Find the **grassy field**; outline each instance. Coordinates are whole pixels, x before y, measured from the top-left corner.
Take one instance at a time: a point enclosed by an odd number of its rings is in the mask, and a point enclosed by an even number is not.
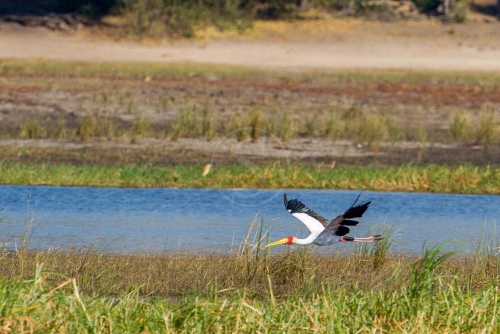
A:
[[[207,77],[214,76],[224,78],[266,79],[271,78],[277,79],[281,78],[290,81],[326,80],[330,82],[335,82],[352,80],[381,81],[391,83],[433,81],[443,84],[466,83],[482,85],[482,89],[497,90],[500,85],[500,78],[493,73],[481,71],[443,71],[379,70],[348,70],[288,71],[250,68],[244,66],[186,63],[150,63],[120,62],[113,63],[105,62],[84,62],[43,59],[0,59],[0,73],[6,76],[23,75],[27,76],[88,77],[111,78],[143,79],[148,76],[156,78]]]
[[[1,272],[0,289],[0,328],[7,332],[96,332],[100,333],[123,332],[214,332],[218,333],[293,332],[392,332],[425,333],[449,332],[496,333],[500,316],[499,285],[500,267],[495,242],[479,243],[475,255],[465,257],[440,252],[439,248],[426,250],[421,256],[410,257],[388,253],[388,240],[373,247],[359,247],[352,254],[320,256],[307,249],[286,250],[276,255],[262,249],[257,245],[244,247],[236,254],[169,254],[137,256],[102,255],[97,250],[67,253],[56,251],[33,253],[21,249],[16,252],[3,251],[0,255]]]
[[[4,87],[9,93],[3,99],[19,106],[21,110],[10,117],[10,126],[0,125],[0,138],[46,138],[78,140],[93,138],[109,139],[147,137],[162,138],[173,141],[183,137],[205,138],[210,140],[231,134],[239,140],[247,138],[257,139],[259,128],[284,141],[294,138],[318,137],[330,140],[346,139],[361,142],[376,150],[382,141],[477,142],[486,145],[497,144],[500,140],[500,129],[496,121],[500,82],[499,77],[486,72],[374,71],[336,71],[295,73],[226,66],[185,64],[93,63],[40,60],[36,61],[1,60],[0,72],[4,77]],[[33,104],[57,106],[51,114],[43,116],[22,115]],[[252,131],[236,131],[246,128]]]
[[[202,166],[193,165],[189,166],[157,167],[149,165],[137,166],[78,166],[62,164],[44,164],[0,163],[0,183],[8,185],[52,185],[102,187],[138,187],[142,188],[161,187],[200,188],[218,188],[305,189],[352,189],[382,191],[407,191],[445,193],[480,194],[500,194],[500,169],[487,166],[483,167],[470,166],[446,167],[435,165],[420,166],[408,165],[397,167],[338,167],[333,169],[329,166],[310,167],[288,166],[247,167],[239,165],[215,167],[207,177],[202,176]]]
[[[351,254],[334,253],[328,256],[317,254],[312,249],[288,248],[280,253],[272,253],[256,245],[247,245],[234,254],[203,254],[175,253],[132,256],[103,254],[100,250],[31,252],[27,246],[30,240],[23,240],[18,250],[5,248],[0,251],[0,332],[252,332],[388,332],[433,333],[449,332],[498,333],[500,266],[497,240],[478,242],[476,254],[463,256],[432,249],[412,257],[389,252],[390,237],[373,247],[359,247]],[[270,130],[285,143],[291,137],[337,139],[317,124],[327,124],[332,111],[349,132],[345,135],[368,144],[375,150],[380,140],[480,141],[486,151],[500,140],[498,126],[495,120],[500,79],[488,73],[423,73],[393,72],[295,73],[283,74],[238,68],[147,64],[100,64],[5,60],[0,62],[1,83],[9,95],[3,99],[14,106],[11,116],[32,110],[33,105],[56,106],[46,119],[33,119],[29,114],[0,133],[1,138],[26,140],[53,139],[56,145],[61,137],[73,144],[88,143],[91,138],[110,141],[127,139],[129,144],[148,137],[160,137],[173,147],[179,137],[199,137],[211,140],[230,131],[209,122],[220,116],[221,124],[231,124],[225,116],[235,103],[247,106],[241,111],[240,127],[256,128],[269,118]],[[113,148],[101,152],[52,148],[31,150],[13,145],[0,149],[0,184],[129,187],[252,188],[282,189],[293,188],[347,189],[477,194],[500,194],[500,170],[496,164],[424,164],[410,163],[390,166],[319,163],[299,164],[262,163],[251,167],[232,163],[216,165],[206,177],[201,176],[203,165],[195,160],[176,160],[164,164],[153,159],[163,151],[116,155]],[[310,99],[301,95],[311,83],[319,83],[311,91],[322,91],[325,87],[338,85],[338,91],[315,96],[325,103],[311,106],[299,104]],[[228,89],[243,85],[258,92],[262,83],[273,93],[269,101],[256,93],[248,100]],[[306,133],[285,129],[303,119],[304,111],[316,110],[318,115],[307,120]],[[214,105],[206,104],[219,81],[212,77],[228,79],[221,90],[228,99],[214,98]],[[406,116],[421,112],[421,120],[439,120],[439,126],[422,122],[421,127],[405,128],[400,124],[417,124]],[[149,122],[148,107],[169,120],[160,127]],[[367,117],[357,106],[368,98],[374,116]],[[388,96],[401,96],[400,107],[384,107]],[[425,97],[411,105],[403,104],[416,93]],[[470,96],[466,109],[455,96]],[[379,128],[350,122],[357,117]],[[344,105],[330,97],[338,95],[350,101]],[[200,94],[183,94],[185,87]],[[391,117],[404,120],[395,126]],[[38,103],[39,96],[47,96],[43,103]],[[29,107],[14,110],[21,103]],[[178,153],[186,159],[187,151]]]

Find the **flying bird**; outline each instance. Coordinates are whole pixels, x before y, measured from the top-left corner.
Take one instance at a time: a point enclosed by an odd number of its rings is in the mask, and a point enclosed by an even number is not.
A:
[[[265,248],[282,244],[298,244],[303,245],[314,244],[320,246],[330,245],[339,242],[375,242],[383,239],[383,235],[373,235],[369,237],[361,238],[356,238],[347,236],[350,230],[348,226],[355,226],[360,222],[350,219],[355,218],[360,218],[368,208],[371,203],[371,200],[366,201],[356,204],[361,194],[360,193],[349,209],[335,218],[328,224],[326,219],[310,209],[297,199],[288,201],[286,193],[284,195],[284,202],[286,209],[290,213],[307,227],[311,233],[307,238],[302,239],[292,236],[287,237],[271,243],[265,246]]]

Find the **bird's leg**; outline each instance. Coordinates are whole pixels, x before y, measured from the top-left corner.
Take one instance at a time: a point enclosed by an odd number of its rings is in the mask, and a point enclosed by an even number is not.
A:
[[[342,236],[340,240],[340,242],[376,242],[383,239],[384,237],[381,235],[374,235],[369,237],[363,238],[357,238],[346,236]]]

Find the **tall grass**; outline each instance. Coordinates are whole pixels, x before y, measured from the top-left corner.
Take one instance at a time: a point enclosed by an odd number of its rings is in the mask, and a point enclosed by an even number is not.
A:
[[[489,114],[483,113],[480,118],[479,121],[476,132],[476,140],[484,145],[487,152],[492,142],[499,138],[499,133],[498,126],[495,121],[495,118],[493,114]]]
[[[274,254],[257,252],[257,247],[234,255],[201,255],[177,254],[138,257],[53,253],[32,254],[26,260],[32,270],[21,275],[8,271],[16,268],[16,255],[0,258],[1,267],[0,290],[0,325],[2,329],[19,331],[68,332],[92,331],[97,332],[134,332],[147,331],[171,333],[176,332],[261,332],[285,330],[292,333],[303,333],[305,329],[321,332],[380,331],[416,333],[431,332],[495,332],[500,318],[498,281],[499,273],[498,259],[493,259],[497,269],[484,276],[480,285],[471,285],[478,273],[484,271],[484,262],[455,257],[450,253],[442,253],[439,248],[424,251],[422,255],[415,258],[392,255],[378,267],[373,266],[371,258],[360,258],[355,255],[318,256],[304,248]],[[88,258],[83,272],[80,257]],[[85,274],[89,281],[82,280]]]
[[[69,127],[61,116],[54,121],[49,119],[45,121],[37,120],[26,121],[20,124],[18,132],[10,135],[6,132],[5,137],[37,139],[42,138],[74,139],[87,140],[91,138],[145,137],[166,137],[175,140],[182,138],[205,138],[209,140],[233,135],[241,141],[249,137],[255,142],[264,134],[271,134],[283,141],[303,137],[317,137],[336,140],[350,140],[366,145],[377,153],[382,144],[389,141],[394,142],[405,140],[424,142],[429,139],[429,133],[432,129],[421,122],[415,125],[408,124],[393,117],[376,114],[354,114],[349,110],[339,116],[334,112],[329,113],[320,111],[305,119],[296,111],[288,109],[281,111],[263,111],[259,109],[240,114],[236,113],[229,118],[214,111],[213,107],[206,105],[201,106],[194,104],[180,107],[173,120],[165,118],[166,124],[154,123],[153,118],[143,114],[137,115],[133,121],[125,121],[116,116],[100,112],[87,114],[77,121],[77,127]],[[475,133],[475,139],[488,149],[491,145],[500,142],[500,131],[493,114],[485,113],[480,117],[475,128],[471,124],[469,115],[457,113],[448,126],[448,131],[441,131],[440,140],[445,142],[470,140]]]
[[[479,291],[463,291],[454,285],[440,287],[434,290],[434,295],[418,308],[408,303],[408,292],[402,289],[391,291],[386,289],[374,290],[360,290],[340,288],[325,283],[321,293],[291,295],[286,298],[267,298],[259,299],[247,294],[244,290],[237,290],[224,297],[214,293],[206,297],[186,297],[174,302],[162,299],[140,299],[135,290],[122,293],[118,299],[92,298],[82,296],[74,280],[69,279],[54,287],[48,284],[43,272],[39,271],[33,278],[25,280],[3,280],[0,295],[3,301],[3,316],[0,323],[6,330],[41,332],[121,332],[190,333],[223,332],[253,333],[274,331],[292,333],[301,333],[305,331],[326,332],[367,332],[378,331],[414,333],[453,332],[484,333],[495,333],[498,322],[498,288],[492,287]]]
[[[462,113],[457,112],[454,116],[451,124],[450,125],[450,134],[454,139],[465,140],[469,140],[471,137],[473,132],[471,123],[470,118]]]
[[[292,86],[294,91],[308,86],[308,82],[315,82],[323,88],[333,84],[348,95],[353,88],[362,87],[369,93],[381,94],[376,88],[381,81],[390,87],[401,84],[412,85],[420,83],[426,86],[431,82],[439,82],[442,87],[460,85],[459,90],[477,87],[483,92],[495,93],[500,83],[498,77],[487,73],[412,72],[402,71],[336,71],[316,73],[286,73],[239,67],[197,65],[193,64],[101,63],[66,62],[45,60],[31,61],[0,60],[0,74],[9,78],[8,86],[15,91],[37,80],[35,86],[43,91],[53,87],[64,92],[66,85],[76,92],[74,103],[55,103],[60,109],[58,119],[51,117],[18,121],[4,132],[2,127],[2,137],[82,139],[135,136],[138,115],[142,115],[142,122],[151,124],[151,131],[147,131],[147,136],[172,138],[191,137],[212,139],[234,135],[241,140],[248,136],[256,142],[260,130],[285,140],[311,136],[324,138],[354,140],[370,146],[375,152],[382,141],[415,140],[450,141],[467,140],[474,136],[488,147],[500,141],[498,128],[493,124],[496,105],[482,109],[483,121],[476,120],[476,108],[466,111],[456,105],[446,107],[446,112],[439,112],[437,116],[458,113],[448,124],[435,124],[435,116],[428,118],[425,112],[419,111],[421,128],[414,127],[414,121],[407,114],[415,108],[410,101],[399,102],[403,111],[375,99],[374,105],[368,106],[357,99],[347,102],[321,98],[313,104],[299,100],[293,92],[291,101],[281,99],[280,93]],[[228,78],[253,87],[272,82],[271,91],[280,102],[279,107],[265,99],[259,99],[257,93],[236,97],[230,92],[233,84],[227,85]],[[219,99],[189,98],[183,92],[199,86],[206,94],[212,85],[223,88],[224,97]],[[162,83],[166,81],[180,80],[181,94],[177,94],[176,88]],[[87,86],[99,83],[96,91],[91,94],[87,92]],[[431,90],[431,100],[439,98],[440,92]],[[246,133],[236,130],[244,128],[255,129]],[[467,131],[469,117],[474,128]],[[19,94],[20,104],[25,95]],[[131,79],[123,82],[115,79]]]
[[[47,134],[47,132],[44,125],[43,124],[40,120],[31,120],[20,125],[19,132],[18,136],[21,138],[32,139],[37,139],[44,138]]]
[[[77,118],[69,125],[63,117],[40,119],[21,121],[17,132],[5,132],[1,137],[27,139],[52,138],[74,140],[88,140],[92,138],[109,139],[132,137],[168,138],[175,141],[181,138],[205,138],[210,141],[216,138],[235,137],[241,141],[249,137],[254,142],[266,133],[285,141],[295,138],[313,137],[330,140],[347,140],[362,144],[377,152],[382,144],[390,142],[407,141],[422,142],[438,140],[445,143],[469,140],[473,138],[488,150],[490,146],[500,143],[500,129],[493,112],[483,112],[473,127],[471,119],[472,113],[457,112],[446,128],[440,129],[425,122],[413,123],[401,118],[401,115],[384,115],[384,111],[365,113],[348,108],[344,112],[324,110],[318,110],[308,117],[302,115],[300,110],[288,108],[284,110],[256,109],[237,111],[229,116],[217,111],[217,107],[209,104],[183,103],[172,103],[173,115],[161,118],[134,109],[123,114],[135,116],[132,118],[104,111],[86,113],[83,117]],[[129,100],[129,107],[134,104]]]
[[[413,257],[389,253],[390,241],[350,254],[317,255],[312,248],[287,248],[277,253],[262,248],[267,241],[267,233],[255,218],[240,249],[235,254],[206,254],[172,253],[140,256],[104,255],[99,250],[30,252],[27,244],[16,250],[3,249],[0,253],[0,328],[5,331],[58,332],[143,332],[250,332],[281,331],[301,333],[306,329],[322,332],[351,331],[380,331],[417,333],[428,332],[494,332],[498,326],[500,261],[490,250],[486,253],[478,252],[472,257],[457,257],[452,253],[442,252],[440,248],[425,249],[420,256]],[[495,247],[499,245],[488,239],[481,242]],[[28,222],[25,232],[28,236],[31,228]],[[385,231],[389,240],[391,231]]]

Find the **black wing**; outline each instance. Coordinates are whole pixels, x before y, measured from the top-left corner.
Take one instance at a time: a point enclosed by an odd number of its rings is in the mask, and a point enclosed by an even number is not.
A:
[[[296,213],[303,213],[308,215],[319,221],[322,225],[326,227],[327,226],[327,222],[328,220],[310,209],[305,205],[303,203],[296,199],[291,199],[293,200],[288,201],[286,193],[284,195],[284,203],[286,210],[290,212],[291,214]]]
[[[352,218],[357,218],[361,217],[368,208],[372,200],[365,201],[360,203],[356,205],[357,202],[361,194],[360,193],[350,208],[342,214],[333,219],[328,225],[322,233],[323,234],[333,234],[339,236],[343,236],[349,233],[350,229],[346,226],[356,226],[360,222],[353,220],[349,220]]]

